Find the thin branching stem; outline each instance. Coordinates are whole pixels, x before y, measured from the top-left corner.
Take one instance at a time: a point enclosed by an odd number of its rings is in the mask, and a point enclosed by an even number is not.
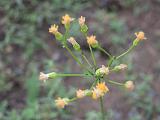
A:
[[[108,82],[116,85],[124,86],[124,84],[123,83],[115,82],[117,81],[108,80]]]
[[[92,66],[88,59],[87,58],[84,54],[83,51],[81,54],[83,58],[92,69]]]
[[[103,48],[100,46],[98,46],[98,49],[105,53],[108,57],[109,55],[109,59],[110,58],[113,56]]]
[[[57,74],[57,76],[66,77],[71,77],[69,76],[74,77],[89,77],[87,76],[92,77],[90,75],[82,74],[67,74],[59,73],[61,74]]]
[[[96,68],[96,60],[94,54],[90,45],[89,46],[89,47],[91,54],[94,65]]]
[[[116,56],[116,60],[117,60],[124,56],[132,50],[135,46],[136,45],[132,45],[128,50],[117,57]]]

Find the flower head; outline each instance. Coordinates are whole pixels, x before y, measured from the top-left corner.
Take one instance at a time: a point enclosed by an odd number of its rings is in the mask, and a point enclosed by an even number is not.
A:
[[[96,36],[92,35],[90,36],[88,36],[87,39],[87,43],[92,46],[92,45],[96,45],[98,43],[96,39]]]
[[[60,98],[59,96],[59,98],[55,100],[55,103],[58,108],[64,108],[66,104],[67,106],[68,104],[69,99],[67,98]]]
[[[125,87],[129,90],[132,91],[134,88],[135,87],[133,81],[128,81],[125,83]]]
[[[46,74],[42,72],[40,72],[39,79],[40,80],[44,81],[48,80],[49,76],[49,74]]]
[[[104,66],[103,64],[102,67],[100,69],[100,73],[102,74],[106,74],[106,76],[109,72],[109,68]]]
[[[80,46],[73,37],[69,37],[71,38],[67,39],[69,43],[70,42],[72,44],[74,49],[78,51],[80,50]]]
[[[76,45],[77,44],[76,40],[72,37],[71,36],[68,40],[67,38],[68,42],[70,42],[72,45]]]
[[[80,90],[80,89],[76,91],[76,94],[77,98],[83,98],[85,95],[85,91],[84,90]]]
[[[49,28],[49,32],[54,34],[58,33],[58,25],[54,25],[56,24],[50,26],[52,27]]]
[[[96,86],[96,88],[100,90],[104,93],[108,92],[109,90],[107,86],[106,87],[105,82],[101,82],[103,83],[98,83]]]
[[[85,22],[85,17],[82,16],[78,19],[80,26],[83,26]]]
[[[104,75],[108,75],[109,73],[109,68],[104,66],[103,64],[102,67],[96,70],[96,75],[98,76],[102,76],[103,78]]]
[[[135,34],[137,38],[137,40],[144,40],[148,38],[145,37],[145,33],[141,31],[136,33]]]
[[[100,97],[104,96],[104,94],[102,90],[95,88],[93,88],[92,93],[92,98],[94,99],[98,99]]]
[[[66,25],[69,24],[71,24],[69,23],[75,19],[73,18],[71,18],[68,14],[64,14],[66,15],[62,16],[62,24]]]
[[[117,66],[115,66],[115,69],[120,70],[124,70],[128,67],[127,66],[126,64],[121,64]]]

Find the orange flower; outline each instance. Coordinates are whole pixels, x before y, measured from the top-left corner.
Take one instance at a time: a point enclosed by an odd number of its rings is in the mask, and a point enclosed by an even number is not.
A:
[[[96,36],[92,35],[90,36],[88,36],[87,39],[87,43],[92,46],[93,45],[97,44],[98,43],[96,39]]]
[[[145,37],[145,33],[141,31],[137,33],[135,33],[135,34],[137,38],[137,40],[144,40],[148,38]]]
[[[101,82],[103,83],[98,83],[96,87],[98,89],[99,89],[104,93],[108,92],[109,90],[107,86],[106,87],[105,82]]]
[[[55,103],[58,108],[64,108],[66,104],[67,106],[68,104],[68,98],[60,98],[59,96],[59,98],[55,100]]]
[[[49,32],[54,34],[58,33],[58,25],[54,25],[56,24],[50,26],[52,27],[49,28]]]
[[[98,99],[100,97],[104,96],[104,94],[102,90],[95,88],[92,90],[92,98],[94,99]]]
[[[71,18],[68,14],[64,14],[66,15],[62,16],[62,24],[66,25],[67,24],[71,24],[69,23],[75,19],[73,18]]]

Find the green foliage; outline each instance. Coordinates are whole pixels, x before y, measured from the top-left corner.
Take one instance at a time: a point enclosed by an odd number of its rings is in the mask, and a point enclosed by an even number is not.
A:
[[[110,14],[109,24],[110,32],[111,30],[110,38],[113,44],[118,45],[126,43],[128,35],[127,37],[127,26],[126,26],[124,21],[122,19],[116,18],[118,17],[114,14]]]

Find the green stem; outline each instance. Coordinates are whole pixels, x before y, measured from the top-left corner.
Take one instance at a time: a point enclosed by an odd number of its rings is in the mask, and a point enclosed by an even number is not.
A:
[[[96,62],[95,57],[92,50],[91,46],[89,44],[89,47],[91,54],[94,64],[95,68],[96,66]]]
[[[82,56],[89,66],[92,67],[92,66],[89,61],[83,53],[81,53]]]
[[[110,80],[108,80],[108,82],[114,84],[122,86],[124,86],[124,84],[122,83],[117,82]]]
[[[70,53],[74,60],[79,64],[81,68],[86,69],[90,72],[92,73],[89,69],[84,66],[79,60],[73,53],[67,45],[64,45],[69,53]]]
[[[127,51],[117,57],[116,58],[117,61],[119,59],[131,51],[135,46],[136,45],[132,45]]]
[[[69,102],[72,102],[78,99],[75,97],[71,99],[70,98]]]
[[[98,49],[105,53],[105,54],[109,56],[110,59],[112,57],[111,54],[104,49],[100,46],[98,46]]]
[[[90,89],[92,89],[97,82],[97,80],[94,80],[94,81],[91,86]]]
[[[111,57],[109,61],[107,66],[110,67],[115,59],[115,56],[114,56],[112,57]]]
[[[75,56],[67,45],[65,45],[65,47],[67,50],[71,55],[76,62],[82,67],[83,65],[82,64],[76,56]]]
[[[100,97],[100,104],[102,117],[102,120],[105,120],[105,115],[104,108],[103,97]]]

